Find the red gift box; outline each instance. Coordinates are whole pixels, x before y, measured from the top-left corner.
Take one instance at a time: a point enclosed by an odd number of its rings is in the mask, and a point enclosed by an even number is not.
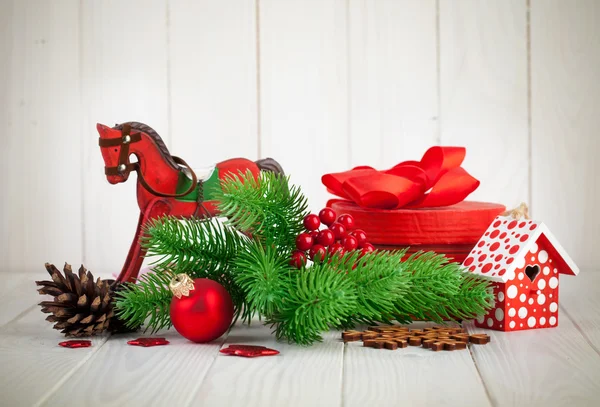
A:
[[[351,214],[355,220],[356,227],[364,230],[367,234],[369,242],[379,249],[390,250],[395,250],[409,247],[407,255],[419,251],[433,251],[444,254],[453,261],[462,262],[467,256],[496,216],[506,209],[503,205],[482,202],[464,201],[454,205],[437,208],[411,209],[394,209],[396,210],[363,208],[352,202],[341,200],[332,200],[327,204],[338,214]]]
[[[454,261],[462,262],[485,231],[494,218],[506,209],[502,204],[463,201],[480,183],[460,166],[466,154],[465,147],[431,147],[420,161],[405,161],[388,170],[379,171],[371,167],[361,166],[349,171],[324,175],[321,180],[330,192],[344,199],[330,200],[327,205],[338,214],[349,214],[354,217],[356,226],[366,232],[370,242],[380,249],[392,250],[409,247],[408,255],[420,250],[441,252]]]

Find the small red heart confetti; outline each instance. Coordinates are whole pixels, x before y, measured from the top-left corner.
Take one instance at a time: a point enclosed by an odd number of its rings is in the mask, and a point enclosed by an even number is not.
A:
[[[221,349],[220,352],[225,354],[244,357],[270,356],[279,354],[279,351],[272,349],[267,348],[263,346],[245,345],[231,345],[227,348]]]
[[[91,347],[92,344],[90,340],[67,340],[69,341],[64,341],[59,343],[60,347],[73,348],[82,348]]]
[[[164,338],[136,338],[138,339],[128,341],[127,344],[129,345],[147,347],[159,346],[163,345],[167,345],[171,342],[168,341]]]

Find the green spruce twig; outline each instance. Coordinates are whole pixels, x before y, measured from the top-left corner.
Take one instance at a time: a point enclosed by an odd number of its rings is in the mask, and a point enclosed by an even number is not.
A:
[[[137,328],[146,322],[146,329],[151,329],[152,333],[164,328],[170,328],[171,324],[169,313],[169,309],[172,296],[169,286],[172,276],[167,273],[158,273],[150,272],[139,276],[137,284],[126,284],[124,290],[116,292],[115,303],[116,313],[119,318],[126,322],[128,328]]]
[[[219,203],[218,207],[221,215],[227,217],[229,223],[245,233],[251,234],[267,245],[275,245],[281,250],[291,250],[294,246],[296,237],[303,229],[302,221],[307,214],[308,202],[299,187],[289,185],[289,178],[278,174],[263,171],[257,180],[251,172],[245,174],[231,175],[222,183],[222,194],[218,197]]]
[[[147,251],[147,257],[158,257],[152,264],[154,269],[158,271],[168,270],[178,273],[185,273],[194,278],[212,278],[221,274],[228,268],[246,238],[233,228],[211,219],[193,219],[185,220],[168,216],[151,221],[145,229],[141,243]]]

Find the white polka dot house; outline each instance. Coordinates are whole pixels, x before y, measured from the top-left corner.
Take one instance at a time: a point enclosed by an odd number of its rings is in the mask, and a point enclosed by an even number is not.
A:
[[[493,281],[494,294],[496,302],[495,307],[476,321],[476,326],[503,331],[514,331],[530,329],[556,327],[558,323],[558,290],[560,274],[577,275],[579,270],[544,223],[528,220],[517,220],[510,217],[499,216],[495,219],[463,263],[466,271],[478,274]]]

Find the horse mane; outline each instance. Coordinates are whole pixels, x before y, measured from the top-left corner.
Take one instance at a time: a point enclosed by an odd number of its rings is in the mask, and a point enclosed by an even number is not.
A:
[[[137,130],[146,134],[153,139],[161,154],[164,157],[165,161],[175,169],[181,170],[181,168],[173,159],[166,145],[158,133],[152,127],[140,122],[127,122],[125,123],[118,124],[112,129],[122,130],[124,125],[128,124],[132,129]],[[261,171],[274,172],[274,173],[283,175],[285,174],[283,169],[279,163],[271,158],[265,158],[267,159],[262,159],[255,162]]]
[[[133,129],[137,130],[146,134],[153,139],[159,150],[161,154],[165,159],[167,163],[175,169],[181,169],[173,159],[166,145],[158,133],[154,129],[147,125],[143,123],[139,122],[127,122],[125,123],[118,124],[112,129],[122,130],[124,125],[127,124]]]

